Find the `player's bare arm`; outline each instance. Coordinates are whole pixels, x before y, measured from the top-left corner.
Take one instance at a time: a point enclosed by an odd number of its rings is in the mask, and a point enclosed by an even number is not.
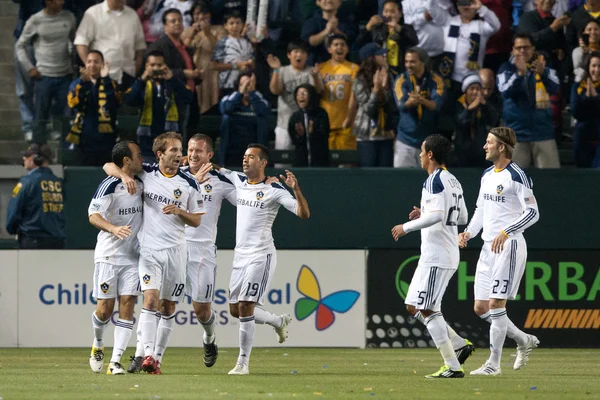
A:
[[[407,234],[406,233],[404,230],[403,225],[404,224],[400,224],[395,226],[392,228],[392,235],[395,241],[398,241],[399,238]]]
[[[110,233],[119,239],[122,240],[130,236],[131,234],[131,226],[116,226],[110,223],[103,218],[98,212],[89,216],[89,222],[96,228],[106,232]]]
[[[137,190],[137,186],[135,180],[127,175],[123,170],[114,163],[104,163],[103,169],[107,175],[115,177],[120,179],[126,187],[128,191],[131,195],[135,194]]]
[[[293,191],[294,196],[298,202],[297,215],[302,219],[308,219],[310,216],[310,212],[309,207],[307,201],[303,195],[299,186],[297,179],[291,171],[287,170],[285,175],[280,175],[280,179]]]
[[[198,171],[194,176],[198,183],[202,184],[206,182],[210,179],[210,176],[206,175],[213,169],[213,164],[209,163],[202,165]]]
[[[410,212],[409,216],[409,220],[415,220],[419,218],[420,218],[421,212],[420,208],[413,206],[413,210]]]
[[[163,214],[174,215],[179,216],[188,226],[196,227],[200,226],[201,222],[201,218],[202,214],[192,214],[180,208],[173,204],[165,206],[162,210]]]
[[[467,247],[467,243],[471,236],[469,232],[463,232],[458,234],[458,243],[460,248],[464,248]]]
[[[504,244],[508,238],[508,235],[503,231],[496,236],[492,242],[491,247],[492,252],[498,254],[499,254],[503,251],[504,245]]]

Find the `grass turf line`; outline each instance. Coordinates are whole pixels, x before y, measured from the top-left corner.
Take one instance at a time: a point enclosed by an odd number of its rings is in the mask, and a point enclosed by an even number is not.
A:
[[[479,367],[489,355],[488,349],[478,349],[465,363],[466,378],[425,380],[424,375],[435,372],[442,364],[440,354],[434,349],[353,349],[259,348],[253,350],[250,367],[251,376],[228,376],[227,372],[235,366],[238,349],[221,349],[217,365],[207,369],[202,362],[202,348],[169,348],[164,357],[163,375],[129,374],[122,376],[106,376],[110,348],[106,353],[105,366],[101,374],[93,373],[88,366],[89,349],[66,349],[0,349],[0,397],[4,399],[149,399],[156,400],[209,398],[213,399],[350,398],[455,399],[596,399],[600,398],[600,379],[596,368],[600,350],[548,349],[537,349],[532,352],[530,364],[520,371],[512,371],[514,348],[505,348],[502,364],[503,375],[496,377],[470,377],[467,372]],[[123,365],[127,369],[131,348],[123,359]]]

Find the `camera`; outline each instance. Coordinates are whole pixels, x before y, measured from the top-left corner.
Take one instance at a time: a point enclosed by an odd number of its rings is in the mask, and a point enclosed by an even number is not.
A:
[[[583,33],[581,36],[582,40],[585,45],[585,46],[589,46],[590,35],[586,33]]]
[[[472,3],[472,1],[470,0],[458,0],[457,3],[458,6],[470,6]]]
[[[154,77],[159,77],[163,75],[164,74],[162,70],[153,70],[151,76]]]

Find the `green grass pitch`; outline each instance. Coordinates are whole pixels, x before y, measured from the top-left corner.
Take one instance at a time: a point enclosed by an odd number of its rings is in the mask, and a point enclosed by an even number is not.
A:
[[[161,376],[141,374],[130,374],[123,376],[106,376],[106,365],[101,374],[92,373],[88,365],[89,349],[67,349],[0,349],[0,396],[3,400],[20,399],[144,399],[153,400],[184,399],[288,399],[292,398],[329,399],[365,398],[422,399],[600,399],[600,374],[597,369],[600,350],[538,349],[533,351],[529,365],[520,371],[512,371],[514,348],[505,348],[502,364],[503,375],[496,377],[470,377],[468,371],[478,368],[487,358],[489,349],[478,349],[465,364],[466,377],[462,379],[424,379],[424,375],[434,372],[443,364],[436,349],[365,349],[258,348],[253,350],[249,376],[228,376],[227,372],[235,365],[238,349],[222,349],[215,367],[207,368],[202,364],[202,350],[198,348],[171,348],[166,351]],[[108,348],[106,362],[111,353]]]

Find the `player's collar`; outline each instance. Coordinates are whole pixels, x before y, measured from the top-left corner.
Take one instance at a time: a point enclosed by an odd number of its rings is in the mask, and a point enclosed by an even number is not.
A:
[[[158,169],[161,174],[165,177],[168,178],[172,178],[177,175],[177,172],[175,172],[175,173],[171,175],[167,174],[160,170],[160,168]]]
[[[263,184],[266,183],[267,178],[266,177],[261,181],[257,181],[259,182],[250,181],[248,178],[248,184],[255,185],[259,184]]]

